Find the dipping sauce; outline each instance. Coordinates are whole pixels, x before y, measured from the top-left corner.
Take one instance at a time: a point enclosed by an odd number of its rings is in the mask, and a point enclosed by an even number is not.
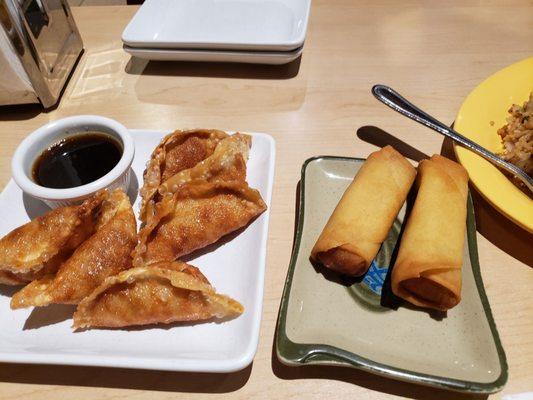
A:
[[[39,156],[34,163],[32,170],[33,180],[39,185],[50,188],[70,188],[80,186],[95,181],[110,172],[118,163],[123,154],[123,149],[119,141],[108,135],[97,132],[88,132],[66,138],[52,145]]]

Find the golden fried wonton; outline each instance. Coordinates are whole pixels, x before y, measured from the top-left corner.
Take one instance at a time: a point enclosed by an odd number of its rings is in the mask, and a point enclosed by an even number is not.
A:
[[[150,184],[157,181],[157,179],[151,179],[145,183],[141,192],[145,194],[143,197],[143,203],[141,207],[141,221],[148,224],[155,215],[155,206],[165,194],[174,193],[179,190],[182,185],[193,180],[235,180],[239,179],[244,181],[246,178],[246,162],[248,158],[249,149],[251,145],[251,137],[243,134],[234,134],[223,139],[218,142],[213,152],[210,156],[194,165],[193,167],[181,170],[160,183],[154,191],[155,186]]]
[[[28,223],[17,228],[5,236],[0,241],[0,283],[16,285],[32,281],[48,273],[55,273],[60,264],[71,255],[75,248],[94,232],[97,212],[106,194],[101,192],[84,201],[81,205],[60,207],[32,220]]]
[[[194,167],[199,162],[205,159],[211,155],[219,141],[229,136],[225,132],[217,130],[193,130],[183,131],[177,130],[166,136],[154,150],[150,160],[144,173],[144,184],[141,190],[142,203],[141,208],[141,220],[145,221],[145,214],[153,197],[156,195],[159,185],[180,171]]]
[[[92,294],[80,302],[73,317],[73,328],[121,327],[162,323],[203,321],[215,318],[219,319],[235,317],[241,314],[244,310],[241,304],[227,296],[218,294],[198,269],[180,262],[154,264],[149,267],[138,267],[124,271],[117,275],[106,279]]]
[[[179,191],[172,195],[166,194],[157,205],[155,214],[151,221],[143,227],[139,233],[139,243],[133,253],[134,266],[140,266],[163,261],[173,261],[178,258],[215,242],[225,235],[245,226],[254,218],[266,210],[266,206],[258,191],[250,188],[245,181],[238,180],[229,182],[221,181],[208,182],[204,181],[192,181],[182,185]]]
[[[161,195],[168,193],[175,193],[180,190],[181,186],[193,180],[197,181],[199,180],[210,181],[214,180],[221,181],[231,181],[240,180],[244,181],[246,178],[246,164],[248,157],[251,144],[251,136],[244,134],[237,133],[219,142],[212,155],[192,168],[186,169],[174,175],[162,183],[158,190]]]
[[[108,195],[102,205],[96,224],[96,232],[76,249],[70,258],[63,263],[55,275],[51,274],[30,283],[14,295],[11,302],[11,308],[15,309],[33,306],[45,306],[52,303],[71,304],[76,304],[89,294],[107,278],[131,267],[131,253],[136,243],[136,222],[129,199],[122,190],[118,189]]]

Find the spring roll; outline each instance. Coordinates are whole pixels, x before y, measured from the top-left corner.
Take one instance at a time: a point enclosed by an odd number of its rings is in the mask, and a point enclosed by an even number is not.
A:
[[[435,155],[419,164],[417,181],[418,193],[401,240],[399,251],[392,273],[391,281],[393,293],[415,305],[444,311],[456,306],[461,298],[461,273],[466,222],[468,185],[468,176],[466,170],[460,165],[439,155]]]
[[[407,196],[416,176],[416,170],[403,156],[390,146],[386,146],[382,149],[371,154],[361,168],[339,202],[318,239],[311,253],[311,259],[333,270],[352,276],[360,276],[366,273],[372,261],[378,252]]]

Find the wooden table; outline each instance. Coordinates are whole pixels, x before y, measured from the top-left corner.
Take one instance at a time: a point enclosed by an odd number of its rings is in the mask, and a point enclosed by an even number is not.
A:
[[[302,62],[278,67],[238,65],[148,62],[131,59],[122,49],[120,34],[137,9],[127,6],[74,8],[74,13],[86,50],[56,110],[43,114],[38,106],[10,107],[0,110],[0,182],[3,187],[10,177],[10,159],[18,143],[31,131],[51,120],[75,114],[98,114],[113,118],[132,128],[165,129],[192,127],[213,127],[229,130],[268,132],[277,140],[277,164],[271,217],[262,328],[258,351],[252,366],[233,374],[197,374],[80,367],[15,365],[0,365],[0,399],[134,399],[203,398],[216,395],[237,398],[321,398],[378,399],[396,396],[424,399],[465,398],[470,397],[385,379],[347,368],[288,368],[278,362],[272,349],[279,304],[291,252],[295,206],[295,193],[303,160],[321,154],[365,157],[379,145],[391,142],[416,159],[420,154],[449,153],[449,145],[438,135],[402,117],[377,102],[369,92],[374,83],[388,84],[440,119],[451,124],[463,99],[479,82],[492,73],[533,53],[532,1],[470,1],[445,2],[423,2],[383,0],[314,0]],[[533,270],[532,236],[511,224],[475,195],[479,253],[483,279],[509,363],[509,380],[502,394],[533,390]]]

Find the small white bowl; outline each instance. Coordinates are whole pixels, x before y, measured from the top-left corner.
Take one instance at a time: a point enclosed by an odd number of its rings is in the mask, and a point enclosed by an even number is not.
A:
[[[130,183],[131,167],[134,155],[134,143],[127,129],[121,124],[111,119],[103,117],[90,115],[80,115],[66,118],[51,122],[34,131],[23,140],[15,152],[11,164],[13,177],[18,186],[27,194],[44,202],[52,208],[79,203],[84,199],[105,188],[112,190],[120,187],[126,192]],[[96,131],[108,134],[119,141],[123,148],[123,153],[118,163],[109,173],[94,181],[81,186],[65,189],[58,189],[43,187],[34,182],[32,178],[32,169],[35,161],[43,151],[53,144],[67,137],[89,131]]]

